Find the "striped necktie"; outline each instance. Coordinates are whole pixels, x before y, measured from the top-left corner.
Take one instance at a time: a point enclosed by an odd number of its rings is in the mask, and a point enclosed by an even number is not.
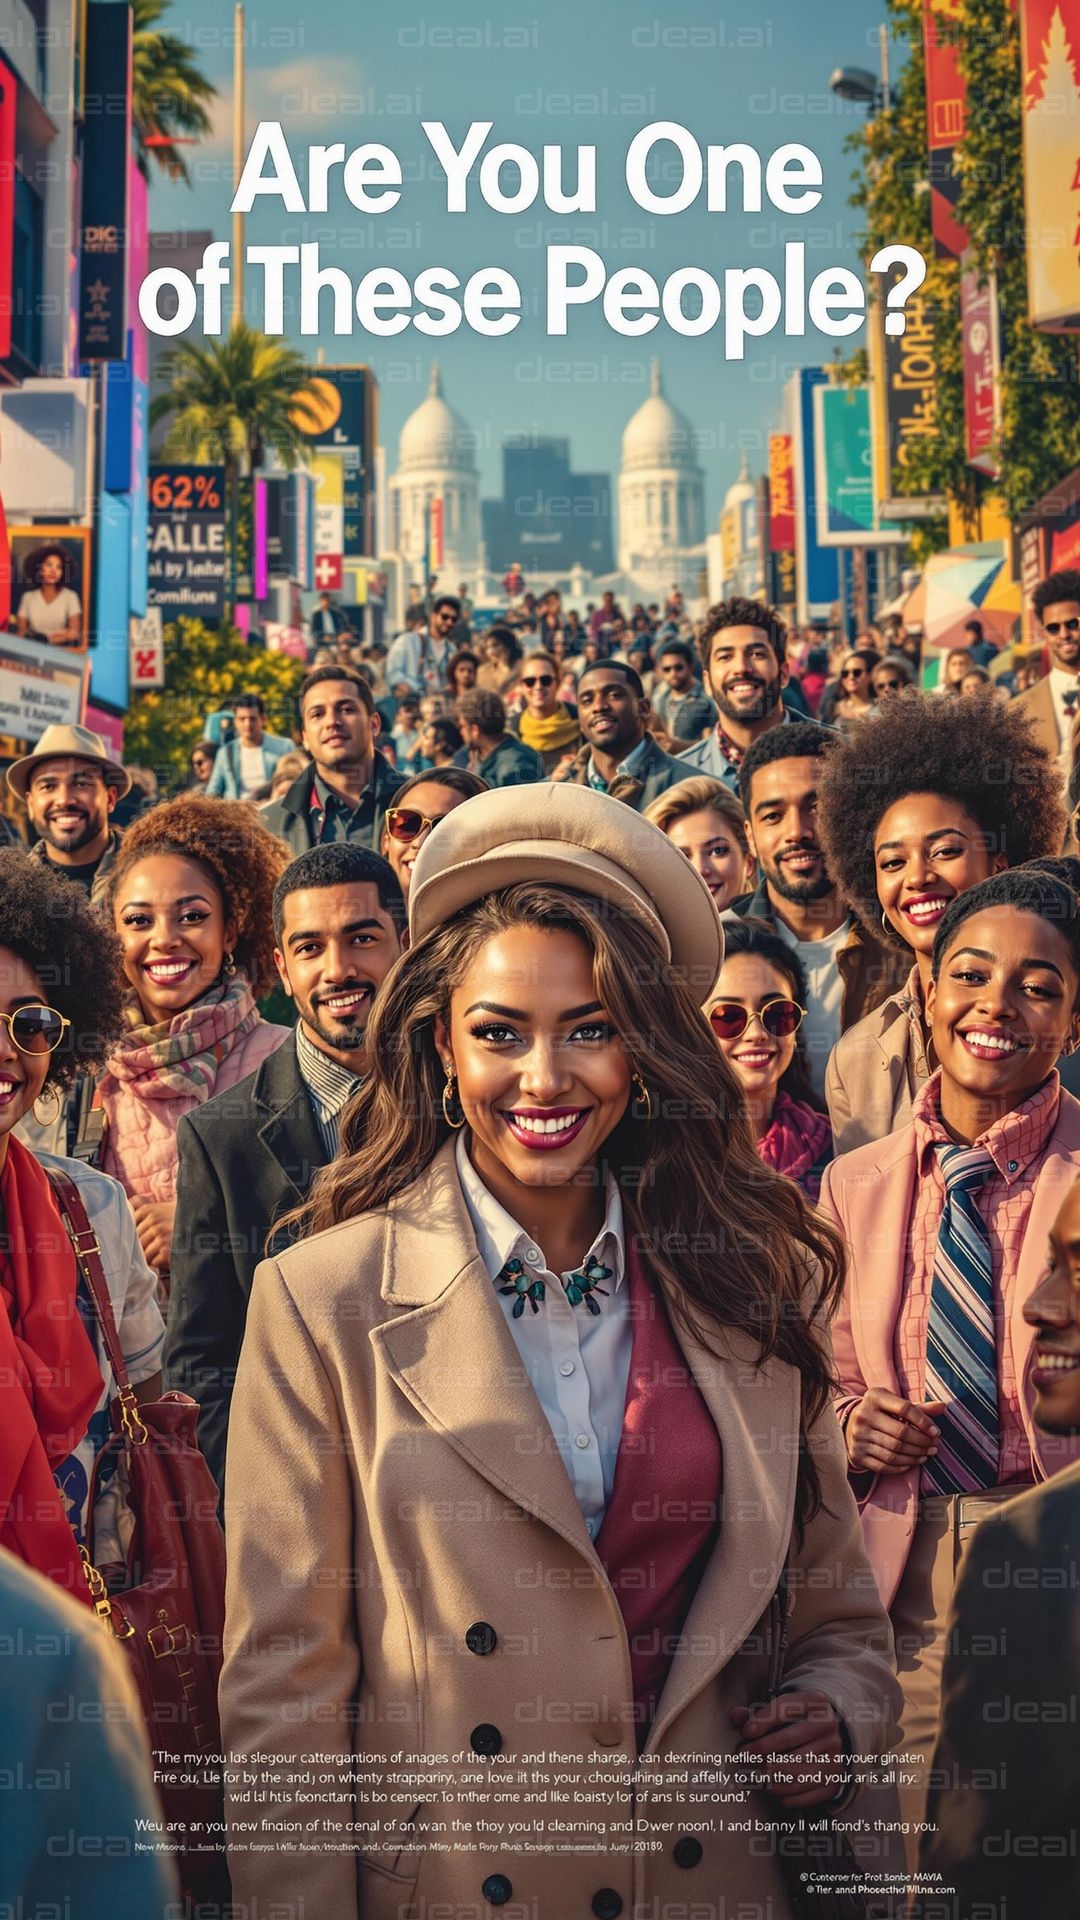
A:
[[[992,1263],[987,1229],[976,1203],[976,1195],[996,1170],[993,1158],[985,1149],[935,1144],[946,1192],[934,1263],[927,1336],[926,1398],[950,1403],[943,1414],[935,1417],[940,1433],[937,1455],[923,1464],[922,1490],[953,1495],[997,1484],[1000,1447]]]

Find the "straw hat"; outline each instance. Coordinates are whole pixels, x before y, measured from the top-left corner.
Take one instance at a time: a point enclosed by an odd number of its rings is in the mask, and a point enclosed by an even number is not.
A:
[[[561,782],[496,789],[464,802],[440,821],[417,855],[409,893],[410,938],[414,943],[484,895],[526,880],[572,889],[619,908],[647,927],[672,965],[704,1002],[718,976],[723,958],[723,931],[706,882],[662,831],[626,804],[591,789]]]

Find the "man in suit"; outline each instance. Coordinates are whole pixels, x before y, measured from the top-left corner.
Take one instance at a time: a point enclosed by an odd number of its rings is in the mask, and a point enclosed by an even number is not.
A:
[[[293,1038],[239,1086],[212,1098],[184,1117],[178,1130],[179,1173],[169,1322],[164,1363],[167,1385],[190,1393],[200,1404],[198,1438],[219,1486],[223,1487],[228,1412],[254,1271],[275,1222],[306,1195],[313,1174],[337,1152],[339,1117],[363,1070],[365,1029],[376,991],[400,952],[406,914],[401,889],[389,864],[374,852],[341,842],[311,849],[292,862],[279,881],[274,896],[275,957],[283,987],[296,1004],[299,1019]]]
[[[1050,574],[1036,589],[1033,598],[1034,613],[1054,662],[1049,674],[1016,698],[1018,706],[1033,718],[1037,740],[1060,765],[1064,781],[1068,781],[1072,765],[1072,733],[1074,722],[1080,714],[1080,570],[1069,569]]]
[[[976,1911],[990,1918],[1036,1911],[1042,1920],[1071,1920],[1080,1907],[1080,1766],[1074,1717],[1063,1705],[1080,1697],[1080,1650],[1076,1630],[1076,1593],[1080,1577],[1080,1463],[1009,1502],[977,1528],[963,1560],[950,1617],[943,1677],[941,1726],[932,1764],[927,1833],[920,1852],[920,1868],[951,1890],[957,1917]],[[1049,1267],[1023,1309],[1033,1333],[1034,1420],[1045,1436],[1080,1435],[1080,1186],[1078,1181],[1067,1194],[1049,1234]],[[939,1892],[930,1902],[938,1915],[948,1911]]]
[[[285,754],[293,750],[293,740],[266,732],[264,702],[257,692],[248,691],[238,695],[234,703],[236,734],[219,748],[206,790],[207,795],[231,799],[243,799],[254,793],[271,779],[275,765]]]
[[[646,727],[650,708],[640,676],[626,663],[606,659],[584,669],[577,684],[578,716],[585,743],[564,774],[552,776],[607,793],[641,811],[671,786],[689,777],[692,770],[684,758],[666,754]]]
[[[327,842],[342,841],[377,850],[386,809],[402,778],[374,744],[382,725],[369,684],[356,669],[329,664],[309,671],[299,687],[298,704],[304,748],[313,761],[279,800],[265,809],[262,820],[269,830],[285,841],[295,855]]]
[[[739,788],[739,770],[746,753],[760,736],[776,727],[807,716],[797,688],[792,688],[787,653],[787,630],[775,609],[761,602],[735,598],[710,608],[698,636],[706,688],[720,713],[714,729],[678,757],[689,771],[719,779],[734,792]]]

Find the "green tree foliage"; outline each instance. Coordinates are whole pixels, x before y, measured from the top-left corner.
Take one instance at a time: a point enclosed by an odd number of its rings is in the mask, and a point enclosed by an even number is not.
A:
[[[240,633],[228,627],[213,630],[197,620],[182,619],[165,629],[166,689],[135,695],[125,723],[125,759],[132,764],[153,767],[163,788],[181,785],[189,772],[189,753],[204,733],[208,714],[228,707],[236,694],[247,689],[260,692],[266,705],[268,730],[288,736],[296,732],[296,692],[306,670],[305,664],[281,653],[270,653],[248,644]]]
[[[956,158],[962,182],[957,214],[967,230],[979,270],[997,272],[1001,317],[1003,443],[1001,480],[995,486],[1013,516],[1028,508],[1080,458],[1080,396],[1075,339],[1035,331],[1028,323],[1021,123],[1021,65],[1018,21],[1010,0],[961,0],[955,31],[968,97],[967,132]],[[923,445],[906,470],[918,485],[971,510],[988,487],[965,460],[959,266],[934,258],[930,222],[922,0],[887,0],[893,34],[906,44],[908,54],[893,88],[889,110],[876,115],[850,143],[862,156],[854,202],[866,212],[866,259],[880,246],[895,242],[912,245],[923,253],[929,267],[923,291],[933,310],[938,363],[937,434]]]
[[[207,104],[218,92],[199,70],[191,50],[178,36],[158,29],[158,23],[168,10],[169,0],[132,0],[133,22],[133,121],[137,161],[144,175],[148,175],[151,158],[168,176],[189,181],[188,168],[178,138],[201,138],[212,130]]]

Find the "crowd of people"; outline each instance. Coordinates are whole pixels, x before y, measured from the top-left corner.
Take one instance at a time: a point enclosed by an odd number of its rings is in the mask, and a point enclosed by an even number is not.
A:
[[[1077,1760],[991,1708],[1003,1694],[1052,1703],[1080,1679],[1061,1608],[1080,1526],[1080,784],[1073,739],[1080,684],[1080,572],[1044,580],[1033,605],[1051,669],[1035,680],[973,622],[931,691],[920,691],[917,637],[867,630],[854,646],[790,633],[773,607],[731,599],[692,624],[678,596],[626,616],[610,595],[580,616],[516,591],[508,619],[477,635],[462,595],[431,593],[389,648],[357,646],[324,595],[294,716],[245,689],[191,753],[189,782],[124,819],[132,773],[89,728],[54,725],[6,774],[22,838],[0,853],[0,1550],[6,1615],[68,1628],[69,1675],[39,1657],[20,1666],[7,1744],[26,1737],[38,1683],[111,1700],[118,1731],[99,1757],[127,1833],[155,1799],[129,1681],[87,1644],[79,1613],[130,1583],[142,1552],[113,1435],[165,1391],[190,1396],[217,1495],[228,1566],[221,1719],[232,1895],[248,1910],[398,1916],[446,1901],[483,1914],[522,1901],[539,1920],[660,1910],[801,1912],[781,1855],[729,1822],[677,1825],[655,1851],[611,1850],[626,1802],[594,1793],[589,1849],[440,1848],[443,1820],[477,1837],[483,1810],[461,1767],[350,1845],[279,1849],[245,1843],[242,1780],[302,1775],[306,1755],[376,1777],[401,1759],[465,1754],[476,1770],[562,1750],[687,1770],[702,1753],[751,1766],[758,1809],[839,1818],[856,1875],[935,1875],[967,1912],[1038,1913],[1076,1913]],[[118,1915],[164,1913],[175,1892],[170,1854],[141,1848],[88,1863]],[[9,1793],[0,1822],[0,1892],[33,1907],[62,1884]],[[1030,1575],[1030,1613],[981,1660],[971,1649],[1000,1558]],[[63,1174],[76,1184],[102,1264],[119,1349],[107,1339],[63,1201]],[[70,1822],[101,1820],[91,1758],[74,1738]],[[309,1819],[299,1792],[275,1791],[275,1818]],[[1041,1670],[1030,1649],[1045,1630],[1057,1657]],[[898,1796],[883,1759],[908,1753]]]

